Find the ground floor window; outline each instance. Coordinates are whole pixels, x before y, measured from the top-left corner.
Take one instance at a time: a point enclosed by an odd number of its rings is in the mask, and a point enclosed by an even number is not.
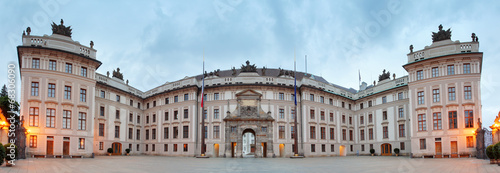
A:
[[[177,152],[177,144],[174,144],[174,148],[173,151],[176,152]]]
[[[145,151],[148,151],[149,147],[147,143],[145,146]]]
[[[85,138],[79,138],[79,149],[85,149]]]
[[[183,144],[183,151],[186,152],[188,151],[188,144]]]
[[[139,151],[140,147],[140,145],[138,143],[136,146],[136,150]]]
[[[324,144],[322,144],[322,152],[326,152],[326,145]]]
[[[361,151],[365,151],[365,145],[361,145]]]
[[[311,144],[311,152],[315,152],[315,144]]]
[[[37,136],[35,135],[31,135],[30,138],[30,142],[29,140],[30,143],[29,144],[30,148],[36,148],[37,146]]]
[[[152,150],[154,153],[155,149],[155,144],[152,144]]]
[[[426,149],[426,140],[424,139],[420,139],[420,149],[422,150]]]
[[[130,143],[128,148],[131,150],[132,150],[132,143],[131,145]]]
[[[334,144],[331,144],[331,152],[335,152],[335,148]]]
[[[373,149],[373,144],[370,144],[370,150]]]
[[[103,150],[103,142],[99,142],[99,150]]]
[[[353,145],[350,145],[350,151],[353,152]]]
[[[164,144],[164,152],[167,152],[168,150],[168,144]]]
[[[405,150],[405,143],[404,142],[400,142],[400,148],[401,150]]]
[[[473,136],[467,136],[466,138],[467,144],[467,148],[474,148]]]

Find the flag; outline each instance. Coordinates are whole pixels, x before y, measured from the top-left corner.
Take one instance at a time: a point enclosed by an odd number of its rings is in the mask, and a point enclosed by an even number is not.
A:
[[[203,65],[202,80],[202,85],[201,100],[201,106],[203,109],[204,95],[204,80],[205,76],[204,72],[205,74],[204,67],[204,53],[203,55]]]
[[[296,64],[295,49],[294,52],[294,102],[296,107],[297,105],[297,97],[296,99],[297,95],[297,91],[296,86],[297,88],[296,83]]]

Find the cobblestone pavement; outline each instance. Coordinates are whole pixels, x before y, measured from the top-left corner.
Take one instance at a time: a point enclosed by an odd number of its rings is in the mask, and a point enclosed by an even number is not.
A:
[[[470,173],[477,172],[500,172],[500,166],[493,164],[489,164],[489,160],[481,160],[474,158],[418,159],[411,159],[407,157],[359,156],[312,158],[297,159],[283,158],[213,158],[203,159],[183,157],[143,156],[99,156],[93,159],[86,158],[84,159],[37,159],[33,158],[17,161],[15,167],[5,167],[5,163],[0,168],[0,173],[24,173],[81,172],[132,172],[136,173],[147,172],[418,172],[428,172],[449,173],[466,172]]]

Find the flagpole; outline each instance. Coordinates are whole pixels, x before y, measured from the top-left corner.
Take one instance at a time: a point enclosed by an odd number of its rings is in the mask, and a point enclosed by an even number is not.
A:
[[[201,156],[205,156],[205,129],[204,118],[205,120],[204,114],[205,110],[204,109],[204,80],[205,76],[204,65],[205,61],[204,54],[204,50],[203,53],[203,63],[202,80],[202,86],[201,101],[201,105],[202,109],[201,113],[202,123],[202,130],[201,137],[202,135],[201,142]]]
[[[298,156],[298,134],[297,117],[297,94],[296,77],[296,54],[294,49],[294,102],[295,106],[294,111],[294,131],[294,146],[295,156]]]

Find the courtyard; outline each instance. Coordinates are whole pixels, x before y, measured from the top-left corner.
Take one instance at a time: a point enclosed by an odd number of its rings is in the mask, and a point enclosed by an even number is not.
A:
[[[5,173],[23,173],[27,172],[31,173],[68,172],[134,172],[138,173],[145,172],[442,172],[500,172],[500,166],[489,164],[489,160],[481,160],[474,158],[421,159],[411,159],[407,157],[402,157],[360,156],[307,158],[301,159],[279,158],[216,158],[200,159],[189,157],[140,156],[99,156],[93,159],[86,158],[82,159],[39,159],[31,158],[24,160],[17,161],[15,167],[10,167],[0,166],[0,172]]]

